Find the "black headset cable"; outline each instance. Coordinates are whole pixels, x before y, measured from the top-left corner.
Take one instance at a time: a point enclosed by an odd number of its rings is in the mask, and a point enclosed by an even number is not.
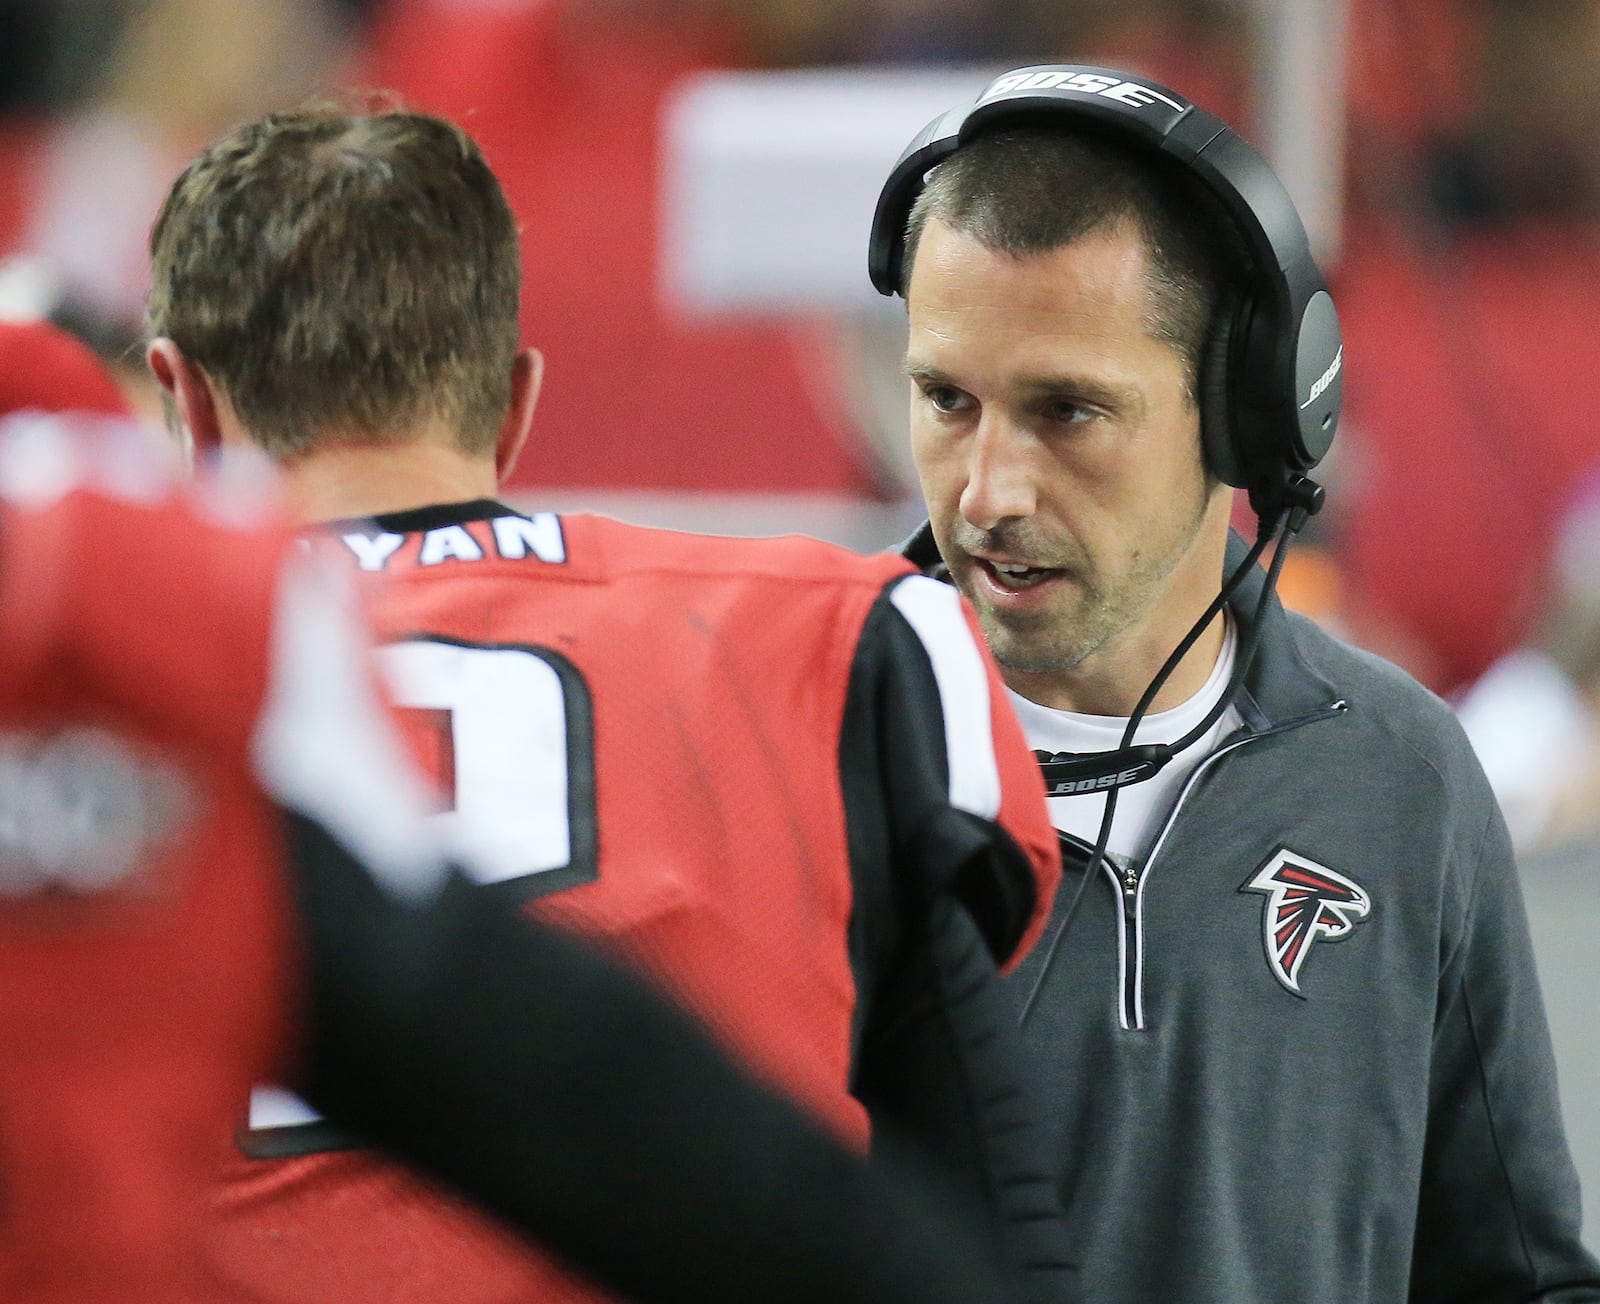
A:
[[[1260,639],[1261,622],[1286,558],[1289,542],[1320,505],[1320,490],[1311,502],[1293,501],[1280,512],[1270,526],[1266,517],[1260,518],[1257,540],[1209,605],[1153,677],[1128,719],[1118,750],[1127,749],[1156,695],[1188,652],[1221,611],[1272,542],[1278,540],[1244,645],[1240,647],[1229,685],[1203,719],[1176,742],[1166,745],[1167,759],[1175,757],[1209,731],[1232,702],[1254,658]],[[1114,819],[1118,788],[1108,789],[1097,841],[1072,898],[1050,938],[1039,972],[1018,1017],[1019,1026],[1027,1024],[1066,932],[1088,886],[1106,860],[1110,833]]]

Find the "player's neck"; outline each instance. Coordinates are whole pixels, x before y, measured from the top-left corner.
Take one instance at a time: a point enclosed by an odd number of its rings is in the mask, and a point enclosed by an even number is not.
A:
[[[493,457],[466,453],[449,440],[429,433],[401,443],[368,444],[332,443],[280,466],[299,516],[308,523],[376,515],[447,503],[494,497],[499,489]]]

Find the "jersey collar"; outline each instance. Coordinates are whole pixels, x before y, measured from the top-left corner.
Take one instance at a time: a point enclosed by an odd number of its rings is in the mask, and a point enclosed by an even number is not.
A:
[[[352,530],[401,534],[422,532],[471,521],[487,520],[507,516],[525,516],[525,513],[494,499],[475,499],[459,502],[431,505],[367,517],[346,518],[316,524],[313,528],[320,532],[340,533]]]

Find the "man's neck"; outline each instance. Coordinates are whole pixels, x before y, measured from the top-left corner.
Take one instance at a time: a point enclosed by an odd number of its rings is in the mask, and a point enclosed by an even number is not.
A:
[[[299,518],[311,522],[378,515],[445,503],[495,497],[499,488],[492,455],[473,455],[442,439],[424,436],[402,443],[332,443],[280,466]]]
[[[1180,639],[1174,638],[1160,646],[1146,647],[1131,655],[1127,649],[1104,649],[1071,671],[1033,675],[1001,666],[1003,680],[1014,692],[1040,705],[1081,714],[1118,718],[1128,718],[1161,665]],[[1215,618],[1163,684],[1147,710],[1152,714],[1180,706],[1201,690],[1209,678],[1224,645],[1226,622],[1220,615]],[[1128,664],[1154,667],[1141,678],[1128,676]]]

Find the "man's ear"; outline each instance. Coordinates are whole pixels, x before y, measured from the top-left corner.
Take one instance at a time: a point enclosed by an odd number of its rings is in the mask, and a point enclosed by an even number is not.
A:
[[[542,382],[544,361],[541,352],[531,348],[519,352],[513,360],[511,375],[511,400],[496,442],[496,471],[497,483],[503,484],[509,476],[528,437]]]
[[[221,448],[222,432],[216,395],[205,372],[184,355],[178,345],[168,337],[158,337],[147,346],[146,359],[149,368],[168,400],[169,415],[175,416],[180,436],[187,434],[197,455],[213,454]]]

